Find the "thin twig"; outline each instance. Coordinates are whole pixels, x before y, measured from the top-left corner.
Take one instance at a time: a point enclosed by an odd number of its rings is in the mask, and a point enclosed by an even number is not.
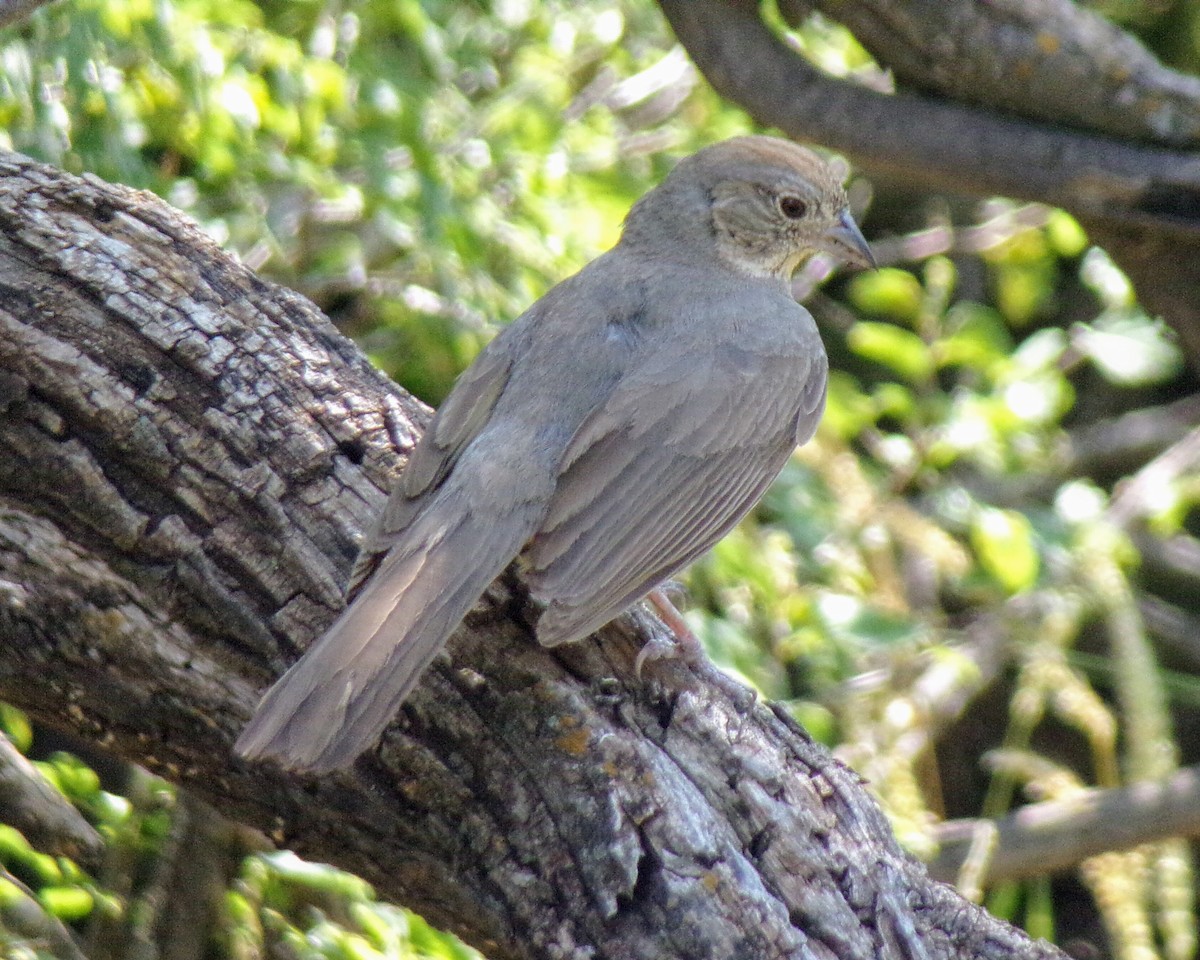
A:
[[[1200,767],[1188,767],[1160,782],[1146,782],[1111,790],[1087,790],[1070,799],[1043,802],[1026,806],[999,821],[957,820],[941,824],[935,832],[941,844],[941,854],[927,866],[933,878],[953,883],[979,830],[995,831],[996,839],[985,877],[990,884],[1052,873],[1073,867],[1087,858],[1111,850],[1120,850],[1171,837],[1200,835]]]

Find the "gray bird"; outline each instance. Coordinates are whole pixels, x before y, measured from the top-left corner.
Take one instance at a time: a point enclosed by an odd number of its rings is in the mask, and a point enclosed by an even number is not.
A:
[[[458,381],[413,452],[351,577],[349,605],[327,632],[266,693],[235,748],[246,759],[271,758],[286,768],[322,772],[346,766],[375,742],[443,644],[491,582],[519,555],[531,596],[543,606],[535,635],[546,647],[583,638],[611,620],[711,547],[756,504],[796,447],[811,438],[824,407],[828,362],[813,319],[790,295],[788,281],[799,263],[818,250],[858,265],[874,265],[870,250],[850,214],[840,180],[821,158],[791,142],[750,135],[712,145],[678,164],[667,178],[632,206],[618,245],[551,290],[493,340]]]

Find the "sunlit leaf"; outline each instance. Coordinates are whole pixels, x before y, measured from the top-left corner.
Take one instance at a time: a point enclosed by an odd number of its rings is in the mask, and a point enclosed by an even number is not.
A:
[[[1086,232],[1074,217],[1062,210],[1054,210],[1049,214],[1046,225],[1047,236],[1056,253],[1061,257],[1070,258],[1080,256],[1088,246],[1088,238]]]
[[[1154,321],[1139,311],[1124,311],[1107,315],[1089,327],[1080,327],[1074,341],[1110,382],[1125,386],[1144,386],[1172,379],[1182,371],[1184,364],[1182,353],[1162,324]]]
[[[875,407],[876,418],[887,417],[900,420],[904,420],[914,415],[918,408],[918,401],[911,389],[901,384],[890,382],[880,384],[873,392],[872,397]]]
[[[1011,594],[1030,588],[1036,581],[1041,567],[1032,526],[1027,517],[1015,511],[996,508],[981,508],[977,514],[971,527],[971,542],[982,567],[996,579]]]
[[[876,421],[877,405],[862,389],[852,376],[836,369],[830,370],[825,414],[820,428],[845,439],[856,436],[867,426]]]
[[[794,719],[801,724],[809,735],[819,742],[832,746],[836,743],[836,719],[830,708],[812,701],[800,700],[786,703],[787,709]]]
[[[848,294],[853,304],[864,311],[912,323],[919,315],[923,294],[921,283],[912,273],[894,268],[883,268],[878,270],[863,272],[855,275],[848,286]]]
[[[36,850],[32,847],[21,833],[11,826],[0,824],[0,863],[6,864],[15,871],[24,871],[37,885],[51,885],[60,884],[66,879],[61,866],[56,858]]]
[[[829,592],[823,595],[817,603],[822,619],[835,634],[839,634],[857,643],[873,646],[890,646],[901,643],[911,643],[920,636],[921,630],[912,620],[883,611],[860,597]]]
[[[950,332],[935,345],[935,352],[940,366],[963,366],[989,370],[1009,355],[1013,348],[1012,336],[1000,313],[991,307],[968,301],[963,301],[954,305],[947,311],[945,326]]]
[[[46,910],[55,917],[68,922],[79,920],[89,915],[94,908],[94,898],[87,889],[77,886],[67,886],[61,887],[50,886],[41,888],[38,892],[38,899]]]
[[[0,730],[13,744],[19,751],[24,752],[28,750],[33,738],[32,727],[26,715],[16,708],[4,703],[0,703]]]
[[[887,366],[912,382],[922,382],[931,375],[934,365],[930,347],[918,336],[912,332],[891,324],[862,321],[856,324],[847,335],[847,343],[854,352],[865,358]]]

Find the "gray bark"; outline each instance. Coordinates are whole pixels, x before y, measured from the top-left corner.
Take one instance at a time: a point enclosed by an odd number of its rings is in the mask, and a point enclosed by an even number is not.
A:
[[[57,855],[74,858],[89,864],[94,863],[101,852],[103,843],[99,834],[53,785],[49,783],[6,737],[0,735],[0,808],[3,812],[5,823],[18,829],[35,848]]]
[[[499,959],[504,958],[1028,958],[1061,956],[958,898],[900,851],[863,784],[776,708],[732,695],[697,666],[656,663],[651,682],[633,676],[639,636],[630,621],[587,641],[548,653],[530,640],[525,595],[512,576],[495,585],[391,727],[380,750],[344,774],[309,781],[234,761],[228,749],[259,693],[334,617],[359,534],[417,435],[426,412],[377,372],[311,305],[236,266],[192,226],[150,196],[76,177],[0,153],[0,694],[35,717],[158,772],[301,853],[348,869]]]
[[[1128,140],[1162,144],[1182,148],[1194,147],[1200,135],[1200,79],[1165,68],[1139,41],[1096,12],[1068,0],[858,0],[815,0],[814,6],[849,28],[856,38],[907,87],[1033,119]]]
[[[28,18],[41,6],[45,5],[51,0],[0,0],[0,28],[11,26]]]

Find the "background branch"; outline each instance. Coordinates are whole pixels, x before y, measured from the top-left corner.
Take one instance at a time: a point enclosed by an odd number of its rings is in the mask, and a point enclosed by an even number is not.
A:
[[[28,18],[38,8],[50,2],[50,0],[0,0],[0,29],[10,26]]]
[[[1032,120],[1041,120],[1124,139],[1151,142],[1183,148],[1194,145],[1200,132],[1200,78],[1170,70],[1159,62],[1138,40],[1098,13],[1070,0],[998,0],[984,4],[968,0],[857,0],[851,3],[817,0],[815,7],[844,25],[905,86],[964,103],[980,105]]]
[[[1031,804],[998,821],[960,820],[943,823],[935,831],[941,850],[929,866],[931,876],[953,883],[980,829],[995,832],[981,882],[996,884],[1073,868],[1088,858],[1111,850],[1122,850],[1168,838],[1200,835],[1200,770],[1194,767],[1178,771],[1163,782],[1146,782],[1112,790],[1086,790],[1069,799]]]
[[[4,811],[8,823],[20,830],[33,846],[61,855],[79,859],[86,863],[94,863],[102,849],[101,837],[76,809],[50,784],[39,773],[36,767],[13,746],[6,737],[0,735],[0,806]]]

